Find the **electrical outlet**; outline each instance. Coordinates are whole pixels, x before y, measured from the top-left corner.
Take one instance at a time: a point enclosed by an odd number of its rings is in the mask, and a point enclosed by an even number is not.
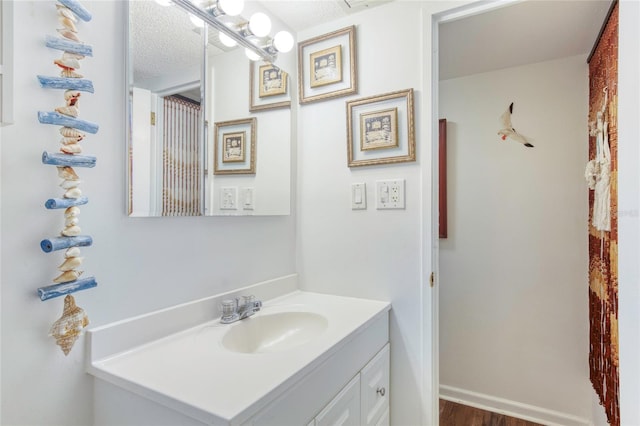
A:
[[[395,180],[376,181],[376,209],[405,209],[405,179],[399,179]]]
[[[220,210],[237,210],[237,187],[222,187],[220,190]]]

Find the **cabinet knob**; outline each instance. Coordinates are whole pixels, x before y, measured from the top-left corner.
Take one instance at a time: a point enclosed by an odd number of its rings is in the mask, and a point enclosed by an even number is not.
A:
[[[381,396],[385,396],[386,391],[384,387],[380,387],[382,388],[377,388],[376,393],[380,395]]]

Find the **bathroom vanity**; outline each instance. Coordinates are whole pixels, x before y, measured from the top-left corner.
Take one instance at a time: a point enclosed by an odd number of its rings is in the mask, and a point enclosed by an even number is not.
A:
[[[322,425],[342,424],[363,425],[389,425],[389,303],[376,301],[297,291],[296,276],[292,275],[229,293],[193,302],[90,330],[87,341],[89,354],[87,371],[95,376],[94,407],[96,425]],[[220,324],[219,307],[222,300],[251,293],[263,302],[262,309],[250,317],[231,324]]]

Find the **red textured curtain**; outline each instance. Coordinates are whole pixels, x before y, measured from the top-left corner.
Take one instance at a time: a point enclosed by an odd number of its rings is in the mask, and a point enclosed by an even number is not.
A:
[[[618,7],[616,3],[604,27],[598,42],[589,61],[589,78],[590,82],[589,99],[589,121],[592,128],[597,121],[597,112],[603,112],[602,117],[608,124],[608,142],[610,150],[610,231],[597,230],[592,224],[595,196],[594,191],[589,191],[589,284],[590,348],[589,360],[591,381],[601,403],[604,407],[610,424],[614,426],[620,426],[618,352],[618,274],[617,261],[618,257],[617,188],[617,77],[618,51]],[[595,159],[597,155],[597,137],[594,133],[589,140],[589,160]]]

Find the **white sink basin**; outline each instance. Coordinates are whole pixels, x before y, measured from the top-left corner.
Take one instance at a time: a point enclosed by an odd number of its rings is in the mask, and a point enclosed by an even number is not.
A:
[[[325,331],[328,325],[327,318],[319,314],[308,312],[282,312],[270,314],[261,314],[244,319],[231,326],[230,330],[225,333],[222,339],[222,345],[229,351],[244,353],[263,353],[280,352],[307,343]]]

